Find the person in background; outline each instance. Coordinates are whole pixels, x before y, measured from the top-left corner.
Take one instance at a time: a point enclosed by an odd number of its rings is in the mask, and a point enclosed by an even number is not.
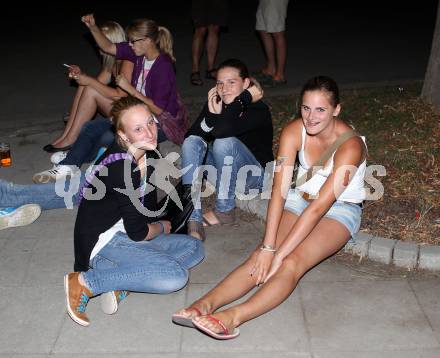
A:
[[[289,0],[260,0],[256,14],[256,29],[262,42],[266,59],[266,63],[262,70],[258,73],[254,74],[256,78],[260,81],[263,86],[274,87],[286,84],[285,73],[287,46],[285,34],[285,24]]]
[[[188,127],[188,115],[177,90],[175,73],[172,36],[166,28],[158,26],[153,20],[143,19],[134,20],[127,28],[127,34],[129,41],[115,44],[110,41],[96,24],[93,14],[82,16],[82,21],[90,30],[97,44],[103,52],[115,56],[117,60],[129,61],[134,67],[130,76],[121,75],[116,78],[117,85],[126,93],[138,98],[147,104],[159,122],[159,142],[169,140],[179,145],[183,142],[184,136]],[[51,169],[35,174],[32,180],[37,183],[45,183],[77,174],[79,168],[86,161],[94,157],[98,149],[111,143],[114,137],[110,121],[106,118],[98,118],[84,126],[77,141],[64,159]]]
[[[159,121],[159,142],[169,140],[177,144],[181,144],[188,126],[187,113],[177,90],[175,68],[174,64],[175,60],[173,52],[173,38],[168,29],[162,26],[158,26],[155,21],[148,19],[136,19],[127,28],[128,42],[114,44],[106,37],[95,23],[93,14],[82,16],[82,20],[90,30],[100,49],[106,53],[113,55],[118,59],[131,61],[135,66],[131,80],[122,75],[117,77],[116,81],[119,87],[132,96],[141,100],[148,106]]]
[[[100,73],[95,77],[90,76],[85,73],[76,65],[70,65],[68,73],[69,78],[73,79],[78,83],[78,87],[74,97],[68,120],[63,133],[50,144],[46,145],[43,149],[50,153],[69,150],[78,137],[82,126],[93,118],[97,112],[106,117],[108,117],[111,105],[114,100],[127,95],[125,92],[116,86],[115,80],[118,75],[122,75],[130,78],[132,73],[133,65],[128,61],[115,60],[115,57],[107,54],[100,51],[102,62]],[[116,43],[127,40],[123,29],[117,22],[111,21],[107,21],[100,26],[101,31],[111,42]]]
[[[216,80],[216,73],[215,62],[219,44],[219,37],[220,29],[227,26],[229,7],[229,0],[213,0],[209,1],[201,0],[192,0],[191,5],[191,13],[194,27],[194,31],[192,41],[192,70],[190,78],[191,84],[197,86],[203,85],[203,81],[200,72],[200,63],[204,48],[205,46],[206,52],[207,67],[205,79]]]

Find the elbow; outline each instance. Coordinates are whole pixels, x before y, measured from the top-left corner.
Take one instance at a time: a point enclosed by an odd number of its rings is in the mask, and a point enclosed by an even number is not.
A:
[[[105,45],[101,47],[102,51],[110,55],[115,56],[116,56],[117,50],[116,46],[115,44],[110,42],[111,43],[105,44]]]

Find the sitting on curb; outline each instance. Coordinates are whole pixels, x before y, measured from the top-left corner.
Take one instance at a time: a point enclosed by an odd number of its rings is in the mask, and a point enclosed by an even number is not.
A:
[[[186,134],[186,138],[182,146],[182,183],[187,186],[188,195],[191,190],[195,209],[188,221],[188,234],[198,238],[205,239],[205,233],[203,225],[214,225],[229,224],[235,222],[235,196],[236,190],[245,193],[252,189],[261,190],[265,181],[265,167],[273,161],[272,145],[273,131],[271,115],[268,106],[261,101],[263,93],[258,83],[250,79],[247,68],[240,60],[230,59],[220,64],[217,71],[217,85],[208,92],[208,100],[195,122]],[[202,181],[206,171],[208,178],[215,182],[216,192],[216,201],[215,210],[208,212],[203,215],[200,201]]]

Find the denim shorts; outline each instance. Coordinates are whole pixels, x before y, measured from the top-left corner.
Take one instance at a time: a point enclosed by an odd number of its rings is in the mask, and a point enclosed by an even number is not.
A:
[[[324,216],[326,218],[335,220],[342,224],[347,228],[351,235],[353,235],[359,231],[361,220],[362,209],[359,205],[352,203],[340,201],[336,201]],[[297,190],[290,189],[285,204],[285,209],[299,216],[310,203],[301,197]]]

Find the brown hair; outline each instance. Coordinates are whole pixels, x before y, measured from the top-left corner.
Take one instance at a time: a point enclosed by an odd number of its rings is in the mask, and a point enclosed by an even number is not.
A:
[[[158,26],[154,20],[142,18],[133,21],[127,28],[127,34],[129,37],[133,35],[135,36],[151,38],[161,51],[165,53],[175,62],[176,60],[173,54],[173,38],[169,30],[162,26]]]
[[[300,95],[301,101],[305,93],[305,92],[318,90],[323,91],[327,93],[329,97],[329,101],[332,106],[335,107],[340,104],[339,89],[336,81],[329,77],[320,75],[312,78],[307,81],[304,85],[301,91]]]
[[[148,109],[147,105],[138,99],[132,96],[121,97],[119,100],[113,102],[110,113],[110,117],[116,132],[116,138],[120,146],[126,149],[128,149],[124,141],[122,141],[118,134],[118,130],[124,132],[124,130],[121,119],[125,112],[131,108],[139,105],[143,106]]]
[[[246,65],[241,60],[233,58],[223,61],[217,68],[217,72],[221,69],[226,68],[228,67],[233,68],[239,71],[239,76],[244,80],[250,77],[248,69]]]

